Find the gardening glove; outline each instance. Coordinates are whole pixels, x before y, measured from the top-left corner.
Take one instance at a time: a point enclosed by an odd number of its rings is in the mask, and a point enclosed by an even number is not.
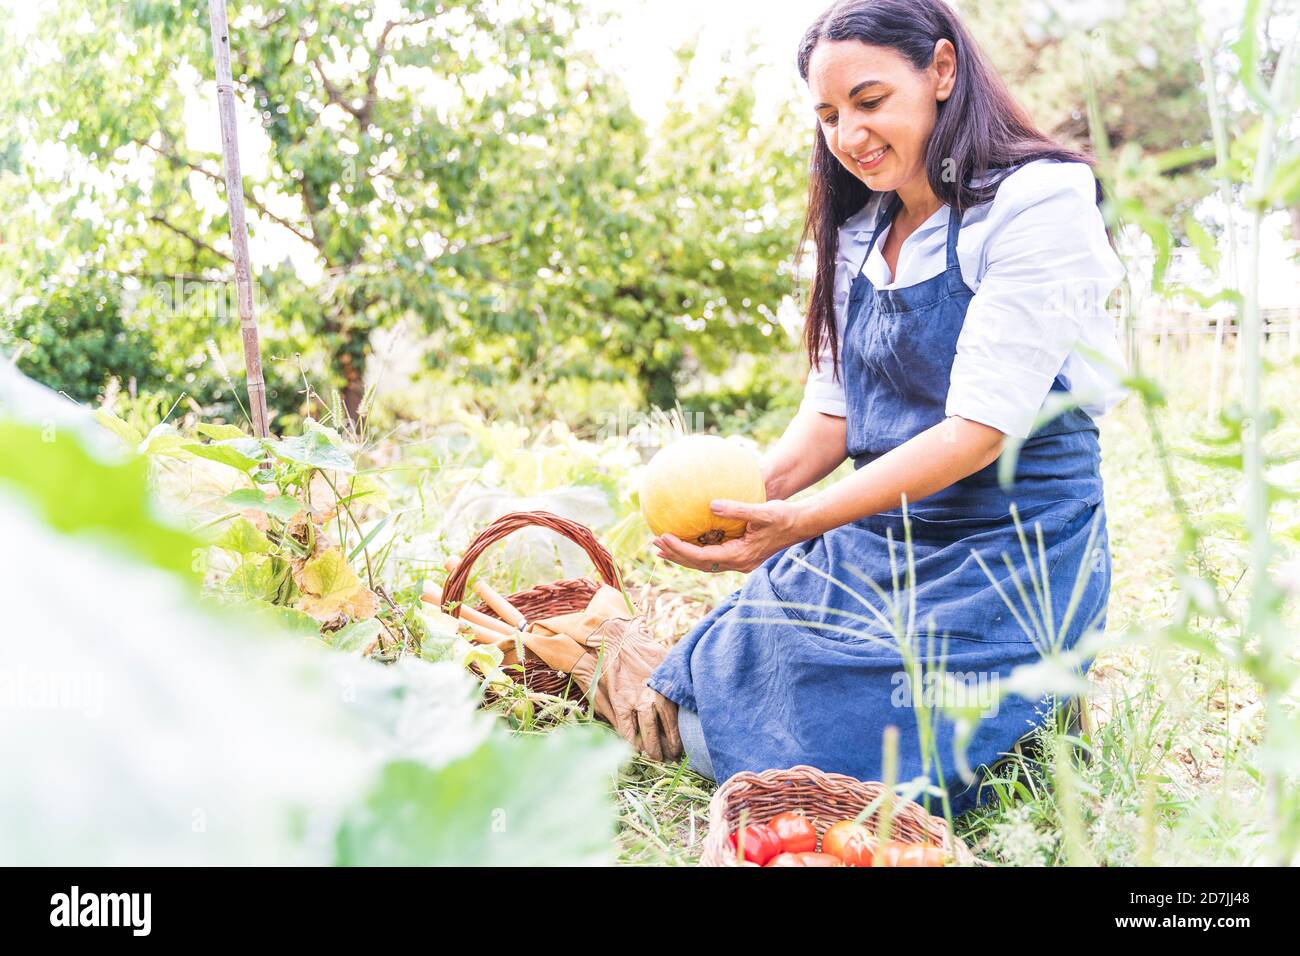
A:
[[[622,593],[613,587],[601,586],[585,610],[535,621],[523,637],[526,645],[552,668],[569,673],[591,701],[597,714],[613,726],[617,732],[653,760],[670,761],[682,757],[682,746],[677,726],[677,705],[649,687],[645,682],[666,655],[668,648],[654,641],[644,618],[631,612]]]

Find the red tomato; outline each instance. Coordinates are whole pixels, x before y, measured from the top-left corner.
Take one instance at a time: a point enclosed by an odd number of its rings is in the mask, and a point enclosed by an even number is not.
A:
[[[783,850],[789,853],[801,853],[815,850],[817,845],[817,834],[815,826],[801,811],[790,811],[780,814],[768,821],[768,825],[774,830],[781,841]]]
[[[804,867],[840,867],[844,866],[843,861],[839,858],[828,853],[820,852],[803,852],[798,855]]]
[[[945,856],[942,848],[925,844],[907,843],[892,841],[882,847],[876,855],[874,865],[884,867],[941,867],[945,865]]]
[[[780,841],[774,831],[768,826],[761,824],[746,827],[743,832],[743,859],[762,865],[782,851]],[[738,833],[733,833],[728,838],[728,846],[733,856],[741,856],[741,850],[738,846]]]
[[[807,865],[802,858],[804,854],[799,854],[788,852],[781,852],[763,865],[766,867],[803,867]]]
[[[822,852],[838,857],[846,867],[871,867],[876,843],[874,836],[867,827],[849,820],[842,820],[828,828],[822,839]]]

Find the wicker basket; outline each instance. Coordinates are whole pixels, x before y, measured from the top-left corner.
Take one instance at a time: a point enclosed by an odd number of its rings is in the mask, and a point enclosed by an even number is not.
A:
[[[499,518],[475,538],[446,582],[443,595],[444,609],[453,616],[459,616],[461,602],[474,563],[489,546],[519,529],[530,526],[550,528],[580,545],[591,559],[600,577],[609,585],[622,590],[621,577],[610,553],[585,526],[548,512],[513,512]],[[510,603],[529,621],[585,609],[599,588],[597,582],[579,578],[544,584],[506,596]],[[530,690],[583,702],[585,698],[581,690],[567,673],[552,669],[530,651],[525,651],[523,683]],[[480,603],[476,610],[499,620],[499,616],[488,605]]]
[[[728,837],[738,826],[742,810],[747,810],[747,823],[754,824],[766,822],[779,813],[790,810],[803,810],[821,834],[834,822],[852,818],[888,790],[883,783],[863,782],[848,776],[801,765],[788,769],[736,773],[714,793],[709,806],[709,826],[699,866],[736,866],[734,855],[727,847]],[[962,841],[951,834],[944,819],[929,814],[915,802],[895,800],[890,838],[901,841],[923,843],[945,847],[958,865],[974,865],[977,861]],[[884,801],[864,823],[875,830]]]

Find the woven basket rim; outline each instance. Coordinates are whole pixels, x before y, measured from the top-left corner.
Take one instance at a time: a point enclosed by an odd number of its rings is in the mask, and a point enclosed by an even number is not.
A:
[[[494,520],[471,540],[444,585],[441,610],[457,618],[465,604],[465,592],[473,567],[481,555],[493,544],[526,527],[534,526],[546,528],[565,537],[582,548],[591,560],[597,574],[603,581],[623,591],[622,576],[610,553],[588,527],[576,521],[546,511],[519,511],[505,514]],[[600,586],[599,582],[586,578],[572,578],[541,584],[509,595],[505,598],[529,620],[584,609]],[[553,670],[529,652],[523,658],[525,687],[547,693],[563,694],[586,705],[586,698],[572,683],[568,674]],[[484,601],[475,609],[499,621],[501,617]]]
[[[710,798],[707,833],[699,862],[703,867],[736,865],[727,848],[727,838],[741,809],[751,810],[750,823],[761,823],[783,810],[816,808],[830,811],[812,813],[818,820],[851,819],[888,789],[883,782],[868,781],[802,764],[787,768],[738,772],[724,782]],[[893,840],[924,835],[924,842],[945,847],[958,865],[978,865],[979,861],[961,839],[951,832],[945,819],[929,813],[914,801],[896,797],[893,815]]]
[[[529,620],[586,608],[591,596],[601,587],[597,582],[584,578],[572,578],[543,584],[506,595],[507,600],[521,610],[530,607],[531,613],[525,615]],[[580,705],[585,712],[590,702],[569,674],[551,668],[527,650],[523,662],[523,682],[526,689],[543,693],[566,696]],[[480,602],[475,610],[497,620],[502,620],[499,614],[485,602]],[[541,600],[540,609],[532,606],[540,595]]]
[[[605,582],[621,591],[623,578],[611,554],[588,527],[580,523],[549,512],[540,511],[510,512],[493,521],[471,541],[444,585],[442,609],[453,616],[459,616],[459,611],[473,566],[487,548],[518,530],[532,526],[546,528],[565,537],[582,548],[591,560],[598,576]],[[527,591],[550,587],[554,587],[589,579],[579,578],[537,585]],[[529,592],[515,592],[521,595]]]

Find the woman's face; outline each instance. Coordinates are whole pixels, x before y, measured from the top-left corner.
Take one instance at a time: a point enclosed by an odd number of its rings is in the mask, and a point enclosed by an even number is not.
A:
[[[933,63],[926,69],[916,70],[907,58],[891,48],[870,45],[854,40],[820,42],[814,50],[809,62],[808,83],[821,130],[831,151],[844,166],[874,191],[894,191],[925,176],[924,163],[927,144],[936,121],[939,102],[949,98],[955,77],[955,49],[947,39],[937,42]]]

